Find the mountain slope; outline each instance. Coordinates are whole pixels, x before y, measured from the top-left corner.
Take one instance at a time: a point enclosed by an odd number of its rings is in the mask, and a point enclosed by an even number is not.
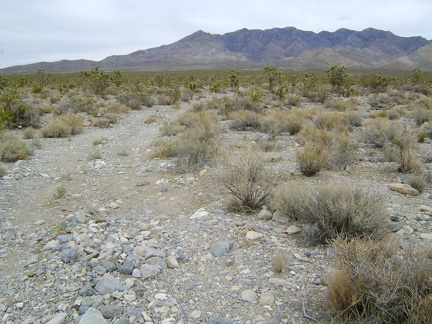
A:
[[[200,30],[174,43],[155,48],[137,51],[127,55],[118,55],[110,56],[98,62],[81,60],[77,61],[63,61],[51,63],[39,63],[2,69],[1,73],[34,72],[35,67],[41,67],[48,71],[63,71],[84,70],[96,65],[105,70],[122,69],[195,68],[228,67],[244,67],[263,66],[269,64],[288,69],[304,69],[327,68],[333,65],[342,65],[349,67],[408,69],[420,67],[426,70],[432,70],[431,42],[421,37],[400,37],[390,32],[369,28],[362,31],[356,31],[342,28],[334,32],[323,31],[319,33],[304,31],[292,27],[263,30],[253,30],[243,29],[222,35],[217,35],[206,33]]]

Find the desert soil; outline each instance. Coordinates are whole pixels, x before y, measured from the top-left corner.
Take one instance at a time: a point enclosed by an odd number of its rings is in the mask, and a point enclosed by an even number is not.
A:
[[[289,234],[293,224],[258,218],[257,214],[237,214],[226,209],[227,192],[218,181],[217,169],[211,166],[186,174],[176,173],[174,160],[148,159],[155,150],[155,142],[160,136],[159,129],[163,122],[173,119],[192,103],[182,103],[181,110],[161,105],[129,113],[109,129],[86,127],[82,133],[69,139],[41,139],[41,146],[30,159],[2,165],[8,171],[0,182],[0,318],[3,323],[155,323],[301,323],[328,320],[328,306],[324,303],[326,290],[325,277],[331,270],[333,254],[329,246],[309,247],[301,238],[301,234]],[[319,184],[348,184],[382,195],[389,208],[389,212],[401,222],[396,234],[402,246],[425,241],[432,229],[428,210],[419,206],[432,206],[429,191],[417,196],[403,195],[388,188],[389,183],[401,181],[395,164],[383,162],[367,144],[360,147],[361,159],[344,170],[325,170],[310,179],[302,176],[295,161],[296,137],[284,135],[277,138],[283,150],[264,153],[269,167],[277,174],[281,182]],[[220,140],[226,145],[256,142],[266,138],[264,134],[253,132],[237,132],[226,130]],[[286,255],[288,267],[281,272],[274,271],[273,260],[274,255]],[[432,145],[426,142],[421,149],[423,155],[428,155]],[[64,197],[54,198],[60,187],[65,189]],[[156,117],[155,123],[145,124],[144,120],[150,116]],[[94,140],[103,140],[102,144],[94,146]],[[96,152],[100,153],[100,158],[94,158]]]

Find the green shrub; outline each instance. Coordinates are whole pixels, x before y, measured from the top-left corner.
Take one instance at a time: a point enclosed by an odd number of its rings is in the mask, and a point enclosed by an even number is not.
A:
[[[335,254],[335,262],[334,271],[327,276],[328,289],[327,298],[336,318],[344,322],[353,321],[364,323],[432,323],[432,253],[430,248],[423,248],[415,246],[405,250],[398,249],[399,245],[395,240],[374,241],[367,239],[355,239],[351,241],[342,239],[338,239],[332,243]]]
[[[32,155],[32,150],[27,146],[25,142],[15,136],[15,135],[8,133],[1,136],[0,149],[0,160],[4,162],[13,162],[26,159]]]
[[[220,177],[221,182],[240,203],[241,209],[245,211],[253,211],[264,205],[271,196],[274,186],[274,179],[264,167],[264,162],[258,152],[248,147],[235,156],[231,154],[226,156],[222,163]]]
[[[303,186],[287,187],[282,187],[276,192],[272,202],[272,207],[293,219],[305,222],[304,233],[305,237],[310,244],[325,243],[338,237],[347,238],[363,237],[378,238],[382,238],[387,231],[387,210],[382,198],[377,195],[368,194],[360,190],[341,185],[332,187],[324,186],[320,186],[316,188]]]

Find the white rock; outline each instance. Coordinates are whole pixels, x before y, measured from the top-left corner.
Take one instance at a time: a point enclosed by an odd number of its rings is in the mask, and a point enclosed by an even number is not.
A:
[[[256,240],[260,239],[264,237],[264,234],[258,232],[252,231],[248,231],[246,234],[246,239],[254,241],[255,240]]]
[[[208,216],[210,214],[203,208],[202,208],[198,210],[190,217],[190,219],[194,219],[201,218]]]
[[[242,300],[249,302],[256,302],[257,300],[257,294],[252,290],[246,290],[242,292]]]

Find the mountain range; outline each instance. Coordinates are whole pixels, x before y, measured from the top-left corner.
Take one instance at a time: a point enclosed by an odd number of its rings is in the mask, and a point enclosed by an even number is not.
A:
[[[243,29],[222,35],[206,33],[200,30],[172,44],[134,52],[126,55],[114,55],[97,62],[88,60],[64,60],[56,62],[43,62],[0,69],[0,73],[33,73],[37,67],[42,68],[47,72],[64,72],[86,70],[96,66],[104,70],[141,70],[207,68],[254,68],[269,65],[288,70],[299,70],[322,69],[337,65],[352,68],[412,70],[417,67],[424,71],[432,71],[432,41],[419,36],[415,37],[401,37],[390,32],[371,28],[360,31],[356,31],[342,28],[334,32],[323,31],[318,33],[300,30],[292,27],[261,30],[253,30]]]

